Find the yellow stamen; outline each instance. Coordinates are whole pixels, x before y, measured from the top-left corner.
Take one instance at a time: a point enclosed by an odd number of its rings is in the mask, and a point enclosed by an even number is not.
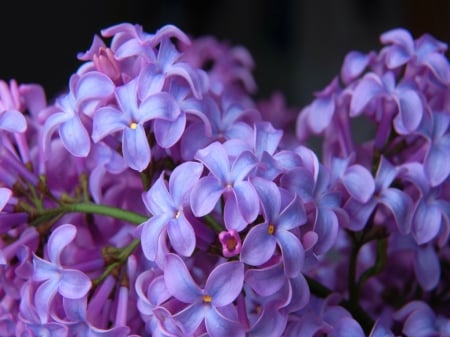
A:
[[[178,219],[180,215],[180,211],[177,211],[175,215],[175,219]]]
[[[268,228],[267,230],[268,234],[273,235],[275,231],[275,226],[273,224],[269,224]]]
[[[137,128],[138,124],[134,122],[131,122],[129,127],[134,130],[135,129]]]
[[[213,298],[209,295],[203,295],[202,299],[204,303],[211,303],[212,299]]]

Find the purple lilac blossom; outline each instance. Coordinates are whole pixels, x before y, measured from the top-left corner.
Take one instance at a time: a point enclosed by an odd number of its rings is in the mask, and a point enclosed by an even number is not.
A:
[[[257,87],[252,74],[254,63],[250,54],[243,46],[231,46],[212,37],[192,38],[171,24],[150,34],[137,24],[120,23],[95,34],[88,50],[77,55],[82,64],[68,80],[68,89],[47,101],[42,86],[0,81],[0,335],[28,337],[45,335],[57,337],[94,336],[274,336],[447,336],[449,332],[449,279],[450,197],[448,159],[450,65],[446,56],[447,45],[426,34],[415,40],[407,30],[397,28],[380,35],[381,51],[351,52],[345,57],[340,73],[326,87],[315,92],[313,101],[303,108],[288,108],[280,92],[267,100],[254,100]],[[323,141],[321,157],[305,145],[316,136]],[[363,141],[353,133],[361,120],[367,123],[368,133]],[[299,110],[294,131],[292,122]]]

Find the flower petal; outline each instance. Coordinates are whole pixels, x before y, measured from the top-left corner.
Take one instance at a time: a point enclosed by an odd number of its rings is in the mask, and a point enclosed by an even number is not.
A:
[[[170,242],[174,250],[179,254],[183,256],[191,256],[195,248],[196,240],[196,236],[191,224],[188,222],[182,213],[177,219],[171,219],[167,226],[167,230]]]
[[[171,253],[166,255],[166,264],[164,272],[164,278],[168,290],[174,297],[183,302],[188,303],[202,302],[202,292],[201,290],[194,281],[181,257]]]
[[[374,179],[371,174],[366,168],[361,165],[356,164],[349,167],[346,171],[342,178],[343,183],[350,195],[358,201],[366,204],[375,191],[375,183]]]
[[[254,187],[250,182],[246,181],[240,181],[235,184],[233,188],[236,200],[237,205],[242,216],[248,223],[250,223],[255,220],[259,212],[259,200],[258,196]]]
[[[415,90],[407,89],[398,89],[397,100],[399,111],[393,121],[394,126],[397,132],[402,135],[408,134],[416,130],[419,125],[422,118],[423,112],[423,105],[421,100],[418,94]]]
[[[66,149],[73,155],[77,157],[86,157],[89,153],[91,144],[90,141],[90,137],[86,129],[82,123],[78,116],[74,116],[67,120],[62,123],[59,129],[59,133],[62,141]]]
[[[237,297],[243,288],[244,276],[244,266],[242,262],[238,261],[233,261],[231,262],[226,262],[219,265],[210,273],[205,285],[204,292],[212,297],[212,305],[219,307],[227,305],[233,302]]]
[[[292,233],[288,231],[281,231],[281,230],[276,233],[276,237],[279,244],[281,250],[285,268],[286,275],[290,278],[296,277],[300,272],[303,267],[305,256],[304,250],[302,245],[299,239]]]
[[[196,162],[188,161],[181,164],[174,169],[170,177],[169,182],[169,189],[175,204],[178,205],[183,205],[183,200],[193,187],[198,181],[203,171],[203,164]]]
[[[65,224],[56,228],[51,234],[48,240],[47,248],[48,250],[49,260],[57,265],[60,265],[60,256],[62,251],[69,243],[73,241],[76,235],[77,231],[76,227],[71,224]]]
[[[5,110],[7,111],[0,112],[0,129],[2,129],[11,132],[24,132],[27,128],[27,123],[25,118],[21,112],[16,110]]]
[[[395,188],[388,188],[383,191],[380,197],[380,202],[390,209],[395,219],[398,228],[401,234],[409,234],[411,227],[411,221],[412,201],[410,196],[403,191]]]
[[[196,216],[203,216],[207,214],[213,210],[222,194],[224,189],[223,188],[215,177],[211,176],[207,176],[200,179],[197,184],[193,187],[190,198],[191,207],[193,212]]]
[[[276,244],[276,240],[274,236],[268,233],[268,228],[267,224],[260,224],[251,228],[246,237],[243,243],[241,251],[241,260],[245,263],[251,265],[258,266],[268,261],[272,256],[275,250]]]
[[[142,224],[141,239],[141,244],[143,252],[146,258],[150,261],[155,261],[157,256],[158,248],[158,243],[160,239],[160,236],[164,228],[168,222],[170,218],[165,214],[153,216],[148,220]]]
[[[440,261],[438,256],[433,246],[431,245],[425,245],[417,249],[414,262],[414,268],[416,276],[420,284],[424,290],[429,291],[435,288],[438,284],[440,279],[441,273]]]
[[[332,118],[335,110],[334,96],[328,96],[326,97],[320,97],[315,99],[312,103],[308,112],[308,123],[313,133],[318,134],[322,133],[330,124]]]
[[[151,153],[150,146],[147,139],[144,128],[141,124],[137,124],[136,129],[127,128],[124,130],[123,137],[123,155],[125,160],[129,166],[131,168],[141,172],[146,169],[151,159]]]
[[[284,284],[286,279],[283,270],[283,266],[280,262],[276,264],[265,268],[250,269],[246,272],[245,277],[245,282],[258,294],[264,297],[272,295],[281,288]]]
[[[433,239],[438,233],[441,227],[442,215],[442,211],[438,204],[434,203],[427,203],[423,200],[421,200],[418,205],[415,211],[412,225],[414,238],[419,245],[425,244]]]
[[[165,148],[169,148],[176,144],[180,139],[185,129],[186,123],[186,117],[185,113],[181,113],[174,121],[169,121],[161,119],[157,119],[154,121],[153,128],[155,136],[156,141],[161,147]]]
[[[96,143],[108,135],[118,131],[122,130],[128,126],[131,122],[130,118],[120,111],[114,108],[110,107],[104,107],[97,110],[93,118],[93,123],[92,138]]]
[[[84,297],[88,292],[91,287],[91,282],[89,277],[81,271],[71,269],[67,269],[62,271],[62,277],[59,283],[58,292],[64,297],[71,299],[78,299]]]
[[[373,73],[369,73],[362,78],[353,91],[350,106],[350,116],[354,117],[360,114],[361,112],[371,100],[383,94],[385,91],[383,84],[381,80],[377,75]]]
[[[239,322],[231,320],[218,313],[216,310],[212,309],[206,312],[205,319],[205,325],[208,332],[209,336],[220,337],[227,337],[231,336],[236,337],[245,337],[245,330],[243,326]]]

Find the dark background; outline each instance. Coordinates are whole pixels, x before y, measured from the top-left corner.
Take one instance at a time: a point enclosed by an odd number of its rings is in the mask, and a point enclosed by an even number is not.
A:
[[[443,42],[450,43],[450,0],[352,0],[332,1],[309,0],[297,1],[291,0],[245,1],[241,0],[215,1],[210,0],[192,1],[175,0],[145,1],[118,0],[40,1],[17,1],[8,1],[8,7],[2,9],[0,16],[0,78],[6,80],[14,78],[20,83],[39,83],[44,86],[49,99],[66,86],[70,75],[82,64],[76,58],[77,53],[88,49],[94,35],[104,28],[122,22],[138,23],[151,33],[165,24],[174,24],[193,37],[209,34],[235,45],[244,45],[253,56],[256,66],[254,73],[259,89],[257,97],[268,97],[275,89],[285,93],[289,106],[300,107],[312,100],[313,92],[322,89],[338,73],[345,54],[351,50],[369,51],[380,49],[379,35],[386,30],[397,27],[406,27],[416,38],[427,31]]]

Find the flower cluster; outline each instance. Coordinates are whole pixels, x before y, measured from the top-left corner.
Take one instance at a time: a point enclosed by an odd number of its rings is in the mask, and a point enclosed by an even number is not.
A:
[[[367,53],[351,52],[345,58],[340,74],[302,110],[287,107],[280,92],[263,102],[253,99],[257,87],[252,75],[253,59],[244,47],[232,46],[210,37],[191,38],[173,24],[164,26],[154,33],[145,32],[139,24],[122,23],[103,29],[86,52],[77,54],[82,65],[71,75],[66,91],[49,100],[41,86],[0,80],[0,335],[25,337],[138,336],[335,336],[450,336],[450,247],[450,65],[445,55],[448,46],[427,34],[415,40],[406,29],[394,29],[381,35],[382,50]],[[307,144],[314,136],[322,139],[322,155],[317,155]],[[371,134],[362,140],[356,138],[357,123],[363,123]]]

